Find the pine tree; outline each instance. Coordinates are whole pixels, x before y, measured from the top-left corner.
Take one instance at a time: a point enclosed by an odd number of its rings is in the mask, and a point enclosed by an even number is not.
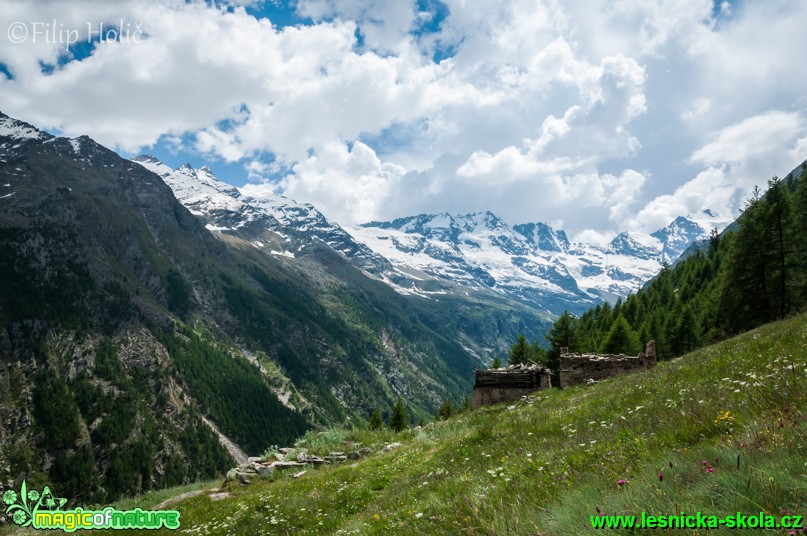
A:
[[[527,363],[531,360],[533,353],[531,348],[525,336],[523,334],[518,337],[517,342],[511,347],[509,359],[509,364],[514,365],[514,364]]]
[[[499,357],[495,357],[490,366],[491,369],[497,369],[502,367],[502,361]]]
[[[383,419],[380,411],[376,408],[371,415],[368,425],[368,430],[378,430],[382,428],[384,423],[383,424]]]
[[[408,426],[409,419],[403,400],[399,397],[396,402],[389,420],[389,428],[397,432],[405,430]]]

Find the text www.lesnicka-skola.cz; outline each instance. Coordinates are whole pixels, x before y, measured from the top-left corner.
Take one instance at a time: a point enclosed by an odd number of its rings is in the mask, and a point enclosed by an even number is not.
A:
[[[615,528],[659,528],[682,529],[704,528],[771,529],[802,529],[802,516],[795,515],[783,516],[779,519],[775,516],[761,512],[757,514],[749,515],[739,512],[721,517],[714,515],[706,515],[699,512],[692,514],[681,513],[676,515],[652,515],[642,512],[639,516],[625,515],[607,515],[603,514],[590,516],[591,526],[596,529]]]

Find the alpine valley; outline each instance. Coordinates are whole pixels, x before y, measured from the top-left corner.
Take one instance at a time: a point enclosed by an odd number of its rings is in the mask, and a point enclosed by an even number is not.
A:
[[[707,212],[680,218],[653,234],[622,233],[605,246],[570,243],[564,232],[536,222],[510,226],[492,213],[422,215],[344,229],[312,207],[270,193],[251,195],[216,178],[207,167],[173,169],[146,155],[129,161],[85,136],[72,139],[54,136],[0,113],[0,405],[0,481],[8,484],[25,478],[48,482],[83,504],[212,477],[272,445],[289,444],[312,426],[365,420],[374,408],[389,409],[400,396],[415,419],[430,416],[443,400],[461,401],[470,391],[473,370],[506,351],[518,333],[540,341],[553,318],[565,310],[580,312],[604,300],[613,301],[639,288],[695,241],[728,224],[729,219]]]
[[[565,232],[539,222],[509,225],[491,212],[460,215],[428,214],[400,218],[390,222],[373,222],[346,229],[331,221],[310,204],[301,204],[262,188],[242,190],[216,178],[207,166],[195,170],[187,163],[174,170],[152,156],[145,155],[132,159],[162,177],[183,205],[206,221],[207,228],[213,232],[240,236],[268,254],[293,259],[307,246],[310,239],[325,243],[368,276],[382,281],[403,295],[417,295],[437,302],[453,297],[473,297],[479,300],[507,299],[526,305],[544,317],[554,317],[566,310],[579,313],[604,300],[613,302],[639,289],[666,265],[675,262],[690,245],[724,229],[733,219],[707,211],[678,218],[665,227],[652,233],[622,232],[605,246],[569,242]]]

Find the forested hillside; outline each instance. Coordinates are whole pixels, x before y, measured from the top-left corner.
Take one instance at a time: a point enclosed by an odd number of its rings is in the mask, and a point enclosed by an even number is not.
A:
[[[664,268],[645,288],[612,306],[607,303],[593,307],[578,318],[566,312],[556,320],[547,337],[550,346],[549,360],[556,359],[560,348],[568,347],[573,351],[637,354],[648,340],[655,339],[659,358],[672,358],[713,342],[803,310],[807,301],[807,168],[800,166],[801,173],[793,173],[784,179],[772,178],[765,193],[755,189],[737,221],[721,235],[714,234],[707,244],[673,266]]]

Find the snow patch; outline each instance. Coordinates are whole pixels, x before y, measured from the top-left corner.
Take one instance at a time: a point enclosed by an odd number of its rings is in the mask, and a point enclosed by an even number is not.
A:
[[[68,140],[74,153],[78,155],[80,154],[81,147],[81,143],[79,139],[77,138],[73,138]]]
[[[6,118],[0,118],[0,136],[4,136],[16,139],[39,139],[42,135],[42,133],[36,129],[12,118],[4,117]]]

